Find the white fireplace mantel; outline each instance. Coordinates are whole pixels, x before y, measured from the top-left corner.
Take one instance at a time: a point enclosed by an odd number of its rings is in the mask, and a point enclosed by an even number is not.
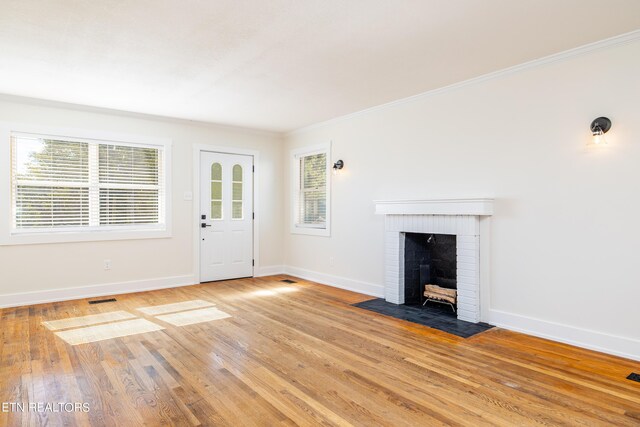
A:
[[[493,199],[487,198],[472,198],[470,199],[442,199],[420,200],[382,200],[374,201],[375,205],[375,213],[381,215],[464,215],[489,216],[493,214]]]

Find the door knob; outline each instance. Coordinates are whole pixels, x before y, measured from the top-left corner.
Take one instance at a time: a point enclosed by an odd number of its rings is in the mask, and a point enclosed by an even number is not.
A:
[[[201,228],[211,227],[212,226],[205,223],[201,223]]]

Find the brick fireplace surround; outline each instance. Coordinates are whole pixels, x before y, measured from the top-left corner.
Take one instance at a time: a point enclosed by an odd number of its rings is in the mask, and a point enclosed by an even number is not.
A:
[[[398,304],[404,304],[404,243],[405,233],[451,234],[456,235],[457,245],[457,293],[458,297],[457,312],[458,319],[476,323],[481,320],[480,299],[481,278],[480,269],[481,249],[480,241],[482,237],[484,244],[490,236],[481,235],[480,219],[493,215],[493,199],[447,199],[446,200],[376,201],[376,214],[385,215],[385,268],[384,289],[386,301]]]

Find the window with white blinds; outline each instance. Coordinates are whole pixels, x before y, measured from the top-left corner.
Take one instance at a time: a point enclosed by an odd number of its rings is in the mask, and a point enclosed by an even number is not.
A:
[[[295,170],[295,213],[294,232],[299,232],[307,234],[324,234],[328,229],[329,206],[328,163],[328,149],[323,149],[294,154]]]
[[[162,229],[165,224],[165,203],[164,146],[143,145],[15,133],[11,135],[11,164],[12,234],[31,233],[124,230]]]

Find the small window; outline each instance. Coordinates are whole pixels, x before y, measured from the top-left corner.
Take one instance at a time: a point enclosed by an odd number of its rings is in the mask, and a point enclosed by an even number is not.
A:
[[[232,219],[240,220],[243,219],[243,173],[242,166],[237,164],[233,166],[232,173]]]
[[[211,212],[210,217],[214,220],[223,220],[223,204],[222,181],[222,165],[219,163],[213,163],[211,167]]]
[[[303,150],[293,153],[294,169],[294,222],[292,230],[295,233],[320,235],[329,236],[329,178],[328,169],[329,149],[323,147],[322,149],[308,150]]]

